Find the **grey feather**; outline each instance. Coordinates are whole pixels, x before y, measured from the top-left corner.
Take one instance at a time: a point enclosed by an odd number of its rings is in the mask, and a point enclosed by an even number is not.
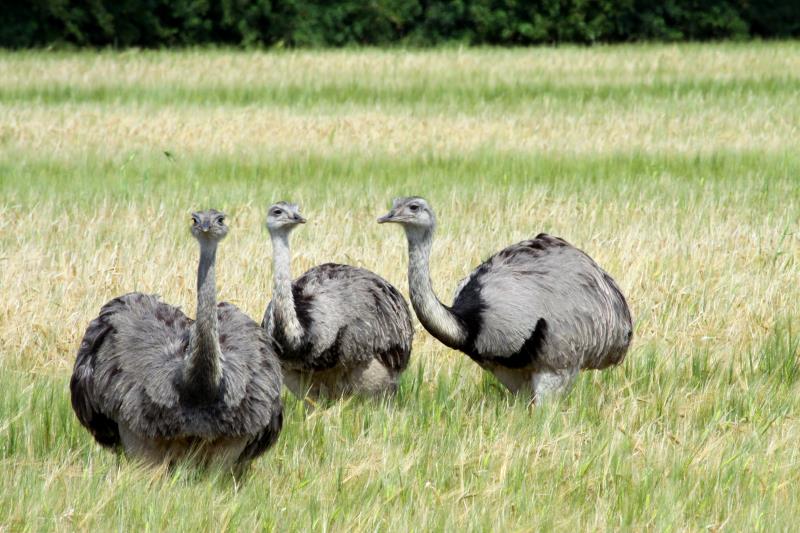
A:
[[[370,271],[352,266],[329,263],[315,267],[290,283],[288,239],[289,224],[280,224],[282,213],[291,220],[302,218],[294,204],[280,203],[272,207],[281,206],[281,212],[267,220],[273,240],[275,294],[267,309],[262,323],[274,344],[283,369],[287,385],[300,396],[305,394],[338,396],[342,394],[364,392],[372,393],[391,392],[396,385],[397,377],[408,366],[413,338],[413,329],[408,305],[400,293],[388,282]],[[293,381],[301,382],[294,386]]]
[[[330,369],[337,366],[350,367],[366,363],[377,357],[386,366],[397,371],[405,370],[410,355],[413,332],[408,306],[401,294],[386,281],[368,270],[351,266],[328,263],[312,268],[292,283],[297,313],[304,330],[304,341],[301,350],[278,347],[278,353],[283,365],[292,369],[311,372]],[[273,338],[280,338],[280,331],[276,332],[268,309],[263,322]]]
[[[472,304],[465,295],[474,292],[479,295],[481,308],[480,329],[474,337],[473,351],[476,357],[486,356],[501,365],[506,358],[518,354],[540,320],[545,320],[548,334],[543,340],[536,358],[526,366],[543,365],[555,369],[579,368],[588,369],[601,369],[621,361],[629,345],[632,326],[630,314],[625,300],[615,282],[589,256],[560,239],[542,233],[535,238],[513,245],[492,256],[474,271],[465,287],[453,303],[452,310],[464,320]]]
[[[235,456],[227,458],[238,464],[249,461],[264,450],[263,442],[272,443],[280,431],[282,416],[280,399],[281,375],[278,362],[262,328],[230,303],[218,303],[213,308],[218,328],[214,334],[219,346],[219,382],[199,398],[192,383],[186,382],[186,370],[199,323],[187,317],[180,309],[161,302],[156,296],[139,293],[130,293],[109,301],[89,325],[79,350],[71,382],[72,403],[79,420],[95,437],[100,444],[112,447],[122,446],[128,453],[153,461],[164,460],[178,452],[188,452],[190,448],[222,446],[236,451]]]
[[[403,224],[409,244],[409,282],[412,304],[423,326],[446,345],[463,351],[484,368],[492,372],[512,391],[529,390],[537,398],[568,389],[580,369],[600,369],[620,363],[624,358],[632,338],[632,319],[627,303],[615,281],[586,254],[561,239],[544,234],[508,247],[489,258],[459,284],[452,306],[442,305],[433,293],[428,265],[436,216],[423,198],[396,199],[390,213],[378,220]]]

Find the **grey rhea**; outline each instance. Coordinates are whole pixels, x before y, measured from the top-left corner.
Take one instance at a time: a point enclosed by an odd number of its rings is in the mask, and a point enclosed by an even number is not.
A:
[[[273,298],[264,314],[263,325],[275,345],[284,374],[284,383],[299,398],[322,396],[332,398],[350,394],[378,395],[395,392],[399,376],[408,365],[413,339],[413,330],[408,304],[400,293],[389,283],[370,271],[352,266],[328,263],[314,267],[293,282],[291,277],[289,239],[290,232],[305,220],[294,204],[279,202],[269,208],[267,222],[273,248]]]
[[[436,220],[433,210],[421,197],[397,198],[390,212],[378,219],[379,223],[400,223],[405,231],[409,248],[409,287],[412,305],[422,325],[435,337],[447,346],[464,352],[484,369],[492,373],[512,392],[530,393],[534,400],[541,400],[556,393],[568,391],[580,369],[601,369],[620,363],[624,358],[632,338],[632,319],[626,300],[614,280],[586,254],[559,238],[543,234],[507,247],[489,258],[460,283],[451,306],[444,306],[434,294],[429,273],[429,260]]]
[[[274,443],[282,428],[281,375],[279,364],[262,328],[232,304],[216,302],[215,269],[217,244],[228,233],[223,214],[215,210],[192,214],[192,233],[199,243],[200,251],[197,285],[197,317],[195,322],[177,308],[162,302],[156,296],[134,292],[115,298],[103,306],[98,317],[89,324],[79,349],[70,384],[72,404],[77,417],[101,445],[124,450],[129,456],[151,463],[170,462],[188,454],[204,463],[220,464],[241,470]]]

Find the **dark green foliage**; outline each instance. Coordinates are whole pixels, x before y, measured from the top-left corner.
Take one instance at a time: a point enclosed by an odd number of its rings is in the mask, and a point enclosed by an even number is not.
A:
[[[471,44],[520,45],[569,42],[584,43],[642,40],[694,40],[757,37],[800,37],[800,0],[381,0],[328,2],[319,0],[4,0],[0,12],[0,46],[15,48],[69,43],[81,46],[149,47],[218,44],[249,46],[329,46],[405,44],[428,45],[452,42]]]
[[[749,22],[751,34],[764,37],[791,37],[800,35],[800,0],[739,0],[743,10],[743,17]]]

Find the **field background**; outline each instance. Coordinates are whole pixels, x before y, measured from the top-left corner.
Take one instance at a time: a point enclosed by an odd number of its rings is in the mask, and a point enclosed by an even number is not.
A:
[[[0,530],[218,530],[535,530],[580,528],[786,530],[795,528],[800,505],[800,275],[800,43],[781,43],[498,50],[262,52],[213,51],[93,53],[0,52]],[[132,290],[154,292],[193,315],[197,249],[188,232],[190,210],[212,206],[227,211],[232,232],[220,249],[219,294],[259,320],[271,295],[271,254],[263,224],[267,205],[281,198],[298,202],[311,222],[294,234],[294,273],[329,260],[371,268],[407,292],[405,243],[399,228],[374,224],[396,195],[423,194],[437,211],[440,222],[432,260],[433,283],[444,301],[473,266],[500,247],[546,230],[587,251],[620,282],[635,316],[634,344],[623,366],[600,373],[583,373],[565,401],[529,409],[463,356],[444,348],[417,326],[413,358],[394,402],[344,401],[309,413],[287,394],[285,428],[275,448],[255,463],[249,481],[237,486],[222,473],[164,472],[142,469],[99,448],[79,425],[69,406],[68,380],[83,330],[106,300]]]

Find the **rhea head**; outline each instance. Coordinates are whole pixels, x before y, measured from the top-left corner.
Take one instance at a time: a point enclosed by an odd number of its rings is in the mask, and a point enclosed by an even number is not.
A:
[[[210,241],[220,241],[228,234],[228,228],[225,223],[226,214],[214,209],[208,209],[210,210],[194,212],[191,215],[192,220],[191,233],[199,242]]]
[[[297,205],[283,201],[274,204],[269,208],[267,218],[266,225],[270,233],[279,233],[284,232],[288,233],[299,225],[305,223],[306,219],[301,214]]]
[[[377,219],[378,223],[397,223],[403,226],[408,236],[419,234],[424,234],[430,232],[434,229],[436,222],[435,214],[425,199],[417,196],[408,197],[394,198],[391,210],[385,215]]]

